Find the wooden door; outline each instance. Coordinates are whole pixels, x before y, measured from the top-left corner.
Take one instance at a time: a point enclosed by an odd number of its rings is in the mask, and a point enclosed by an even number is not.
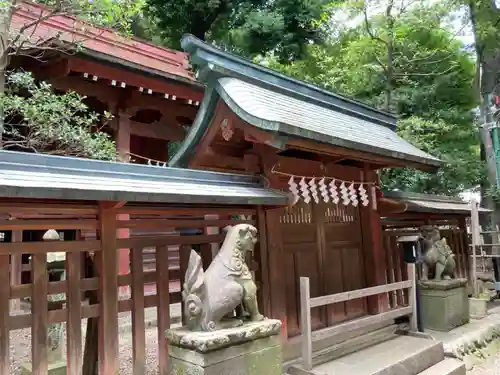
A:
[[[365,287],[362,238],[360,217],[358,208],[322,203],[318,204],[314,203],[306,204],[302,200],[292,208],[284,209],[279,216],[279,224],[281,243],[281,257],[270,257],[270,272],[280,272],[284,280],[281,285],[286,313],[288,336],[300,335],[300,309],[299,278],[303,276],[310,278],[311,293],[312,297],[357,289]],[[333,325],[341,321],[357,317],[366,313],[366,301],[359,300],[346,303],[341,303],[324,308],[312,309],[312,325],[314,330]],[[270,287],[277,288],[276,284]]]

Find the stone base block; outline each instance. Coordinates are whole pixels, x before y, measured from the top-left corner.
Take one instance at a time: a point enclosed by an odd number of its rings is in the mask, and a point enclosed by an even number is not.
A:
[[[169,375],[282,375],[282,351],[279,333],[280,329],[280,321],[267,320],[259,323],[251,323],[237,328],[225,329],[214,332],[189,332],[182,328],[167,331],[167,338],[169,336]],[[178,340],[170,340],[175,337]]]
[[[467,289],[467,279],[451,279],[453,280],[432,281],[419,281],[420,301],[420,311],[422,324],[424,329],[428,329],[447,332],[456,327],[460,326],[469,322],[469,305]]]
[[[56,362],[50,363],[48,365],[48,375],[66,375],[66,371],[67,365],[65,361],[60,361]],[[31,375],[33,372],[31,363],[26,363],[22,365],[21,366],[21,375]]]

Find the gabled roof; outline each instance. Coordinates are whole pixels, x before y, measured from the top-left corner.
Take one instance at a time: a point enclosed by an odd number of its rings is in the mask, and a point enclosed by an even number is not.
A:
[[[35,24],[24,31],[23,36],[30,38],[25,45],[36,44],[57,40],[64,43],[78,43],[82,45],[83,49],[82,53],[91,55],[97,58],[127,66],[147,73],[188,82],[195,83],[195,76],[191,70],[186,53],[156,46],[150,43],[133,38],[126,38],[121,36],[113,30],[91,26],[69,15],[63,15],[53,16],[39,22],[37,21],[50,12],[49,8],[39,4],[24,2],[20,2],[15,9],[12,19],[10,30],[14,35],[26,25]]]
[[[459,214],[470,215],[471,208],[470,204],[458,198],[447,196],[415,193],[411,193],[396,191],[389,192],[384,192],[384,197],[407,203],[407,208],[406,212],[423,212],[432,213]],[[492,210],[480,207],[479,208],[479,212],[487,213],[491,213]]]
[[[172,160],[170,165],[185,166],[197,143],[207,130],[216,103],[220,97],[236,115],[248,123],[256,127],[288,136],[297,137],[410,162],[423,168],[439,166],[440,160],[418,149],[395,133],[396,118],[390,114],[380,111],[361,103],[330,92],[313,85],[288,77],[278,72],[222,51],[190,35],[184,37],[181,43],[184,49],[191,53],[193,62],[201,66],[199,79],[206,82],[208,87],[200,110],[187,138],[177,155]]]
[[[0,197],[105,201],[150,202],[178,204],[196,203],[205,204],[267,205],[276,206],[286,205],[288,200],[284,193],[264,187],[264,181],[258,177],[180,169],[84,159],[7,151],[0,151]]]

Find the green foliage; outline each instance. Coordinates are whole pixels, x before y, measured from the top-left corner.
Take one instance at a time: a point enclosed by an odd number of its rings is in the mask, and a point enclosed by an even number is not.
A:
[[[187,33],[192,34],[201,39],[211,41],[225,48],[246,56],[251,57],[271,51],[275,53],[281,61],[289,61],[303,56],[306,46],[311,43],[321,41],[323,38],[321,26],[332,2],[324,0],[185,0],[146,0],[148,14],[163,32],[163,37],[167,39],[173,48],[179,48],[179,43],[182,36]]]
[[[480,162],[477,128],[472,111],[477,105],[476,93],[473,89],[475,70],[474,61],[450,31],[441,27],[443,13],[440,7],[430,6],[419,6],[394,15],[389,33],[387,16],[379,14],[369,19],[369,31],[364,23],[354,28],[341,30],[338,37],[326,45],[313,45],[309,47],[307,58],[285,65],[272,58],[267,59],[264,63],[285,73],[316,84],[329,90],[349,96],[379,108],[386,109],[387,90],[390,90],[389,109],[399,115],[398,133],[420,148],[443,160],[444,164],[438,174],[430,174],[408,169],[385,170],[381,177],[385,188],[418,192],[455,194],[466,188],[476,186],[482,179],[484,170]],[[388,44],[392,46],[392,74],[388,76]]]
[[[3,148],[7,149],[91,158],[105,160],[116,160],[116,149],[114,141],[106,133],[98,131],[103,122],[110,118],[109,113],[103,116],[88,110],[87,106],[82,102],[82,97],[73,91],[59,96],[53,92],[49,84],[43,82],[37,83],[30,73],[20,72],[12,72],[7,77],[6,91],[0,95],[0,105],[4,110],[4,121]]]

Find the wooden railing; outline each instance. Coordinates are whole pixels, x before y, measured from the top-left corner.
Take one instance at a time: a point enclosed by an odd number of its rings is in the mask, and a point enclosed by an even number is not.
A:
[[[0,203],[0,214],[10,215],[13,220],[0,220],[0,231],[9,237],[0,244],[0,374],[10,374],[13,353],[10,346],[10,332],[19,329],[31,329],[31,362],[34,375],[47,375],[49,371],[47,340],[49,327],[56,323],[66,322],[65,338],[67,373],[81,375],[96,374],[95,367],[99,364],[99,374],[117,374],[119,367],[119,312],[131,312],[132,338],[132,357],[131,368],[134,375],[146,373],[146,341],[145,308],[156,307],[158,323],[158,374],[168,375],[168,347],[164,332],[170,325],[170,304],[181,302],[181,291],[171,289],[171,279],[181,279],[186,270],[191,248],[198,247],[205,265],[211,262],[213,245],[220,246],[225,236],[222,230],[228,224],[248,223],[258,225],[254,220],[224,219],[202,220],[198,217],[213,217],[254,216],[256,211],[252,208],[228,207],[122,206],[108,202],[83,204],[76,202],[66,204],[41,201],[12,201]],[[42,241],[22,242],[23,236],[14,233],[34,230],[44,232],[49,229],[66,230],[77,233],[73,240],[46,242]],[[120,238],[117,232],[122,228],[140,228],[146,230],[170,228],[200,229],[196,235],[155,235]],[[65,264],[66,280],[54,281],[49,279],[47,255],[52,252],[64,252],[66,256]],[[22,259],[23,255],[31,255],[31,261],[27,268],[29,284],[11,283],[11,259]],[[130,273],[118,275],[118,249],[130,249],[129,257]],[[30,297],[30,312],[25,314],[13,314],[10,301]],[[143,248],[154,248],[155,270],[143,272]],[[174,270],[169,263],[169,251],[172,247],[180,250],[180,270]],[[47,295],[65,293],[65,301],[53,309]],[[146,284],[156,284],[156,294],[144,295]],[[125,285],[132,291],[127,299],[120,298],[119,291]],[[83,241],[78,234],[83,230],[93,231],[94,235]],[[93,259],[94,271],[90,273],[84,266],[88,259]],[[87,328],[84,348],[82,326],[82,319],[87,319]],[[209,233],[207,228],[217,228],[218,234]],[[130,220],[121,220],[122,215],[129,215]]]
[[[404,316],[411,316],[410,330],[416,330],[415,266],[411,263],[408,267],[409,280],[378,286],[311,298],[310,295],[310,282],[308,277],[300,277],[301,330],[302,334],[301,349],[304,370],[311,370],[313,365],[312,350],[313,341],[318,341],[331,336],[387,321],[392,320]],[[311,323],[311,309],[317,307],[328,305],[395,291],[404,289],[409,289],[410,302],[408,306],[401,307],[378,314],[364,317],[343,323],[317,331],[313,335]]]

